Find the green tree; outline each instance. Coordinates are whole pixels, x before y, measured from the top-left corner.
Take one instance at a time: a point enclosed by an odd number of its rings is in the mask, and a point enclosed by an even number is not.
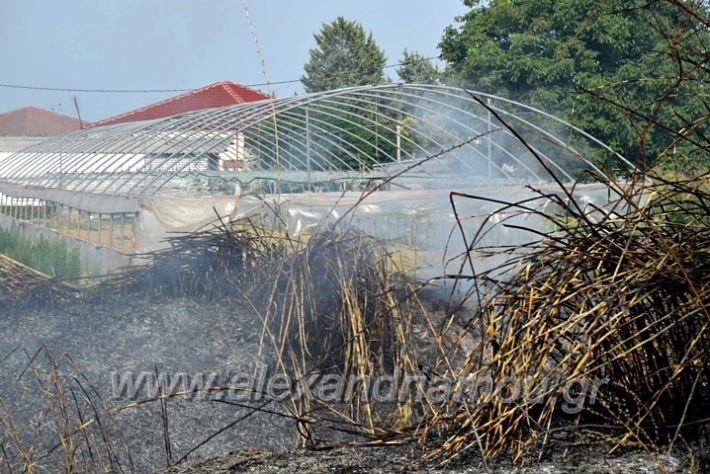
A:
[[[386,80],[384,73],[385,57],[384,53],[377,45],[373,37],[372,33],[366,34],[361,24],[339,16],[332,22],[328,24],[323,24],[321,31],[314,35],[317,47],[310,50],[310,59],[304,66],[305,74],[300,78],[307,93],[316,92],[346,87],[379,83]]]
[[[401,66],[396,70],[402,82],[406,83],[425,84],[437,84],[439,76],[438,70],[427,57],[417,52],[408,52],[405,48],[401,61]]]
[[[677,54],[677,39],[691,49],[702,52],[710,42],[710,34],[702,21],[682,12],[682,7],[673,0],[605,0],[594,2],[583,0],[464,0],[471,10],[460,19],[460,25],[447,27],[440,45],[443,59],[447,62],[445,76],[448,83],[509,97],[556,113],[601,139],[640,165],[647,165],[664,152],[673,139],[669,130],[681,130],[703,113],[703,100],[698,100],[697,87],[707,80],[707,63],[697,68],[686,61],[693,54]],[[686,80],[678,81],[680,67],[687,72]],[[695,2],[695,8],[705,8],[701,2]],[[651,122],[661,122],[663,126],[650,126]]]

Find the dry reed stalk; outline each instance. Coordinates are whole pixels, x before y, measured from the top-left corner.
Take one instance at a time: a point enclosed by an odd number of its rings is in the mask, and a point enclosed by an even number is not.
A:
[[[466,258],[477,251],[492,253],[508,252],[512,258],[501,267],[475,275],[460,274],[459,278],[474,281],[474,290],[484,295],[470,328],[481,339],[462,369],[448,372],[453,377],[480,379],[490,376],[495,384],[513,376],[531,394],[511,402],[505,397],[471,397],[464,408],[460,400],[429,408],[425,423],[432,427],[421,441],[426,444],[436,441],[426,456],[448,462],[479,450],[485,458],[508,454],[516,463],[540,456],[548,443],[550,430],[561,423],[569,430],[594,425],[584,430],[616,446],[627,445],[655,448],[691,431],[705,415],[710,399],[710,225],[710,197],[703,178],[669,183],[658,177],[650,187],[645,180],[620,190],[621,197],[611,213],[597,208],[593,218],[569,203],[562,208],[564,216],[546,215],[555,228],[541,235],[536,243],[520,248],[479,249],[475,239]],[[586,403],[579,414],[567,414],[562,409],[564,392],[575,380],[609,379],[597,393],[595,403]],[[507,214],[530,214],[529,203],[505,203]],[[636,185],[649,200],[640,206]],[[488,199],[465,195],[455,195],[461,199]]]
[[[16,383],[23,383],[24,378],[42,397],[43,407],[37,406],[37,412],[32,415],[32,427],[26,420],[19,426],[13,419],[11,409],[5,401],[0,398],[0,436],[3,440],[2,445],[3,461],[8,470],[27,473],[42,472],[49,466],[67,472],[135,472],[127,444],[113,419],[111,410],[100,398],[92,387],[80,381],[84,377],[80,370],[65,354],[57,359],[45,344],[33,356],[26,352],[28,364]],[[74,372],[74,376],[61,375],[66,371]]]
[[[0,308],[10,308],[20,306],[43,306],[54,305],[74,299],[79,296],[79,290],[58,278],[52,278],[26,266],[4,255],[0,255]]]
[[[314,431],[324,430],[363,436],[368,440],[389,435],[391,427],[403,427],[411,424],[417,411],[413,397],[409,396],[392,407],[373,407],[368,400],[368,381],[380,375],[390,375],[396,370],[405,375],[415,373],[419,370],[410,336],[412,311],[424,307],[410,302],[404,305],[395,294],[394,259],[380,242],[342,225],[296,240],[275,230],[244,221],[220,222],[214,228],[169,239],[170,248],[146,255],[149,261],[145,266],[127,268],[87,291],[90,298],[116,294],[190,296],[214,298],[237,297],[249,303],[263,323],[260,351],[275,354],[274,370],[292,381],[290,388],[294,396],[287,398],[283,405],[297,423],[304,442],[316,447],[335,441],[319,438]],[[337,375],[346,382],[353,376],[359,381],[349,399],[331,404],[305,397],[297,397],[299,380],[304,380],[315,373]]]
[[[402,313],[402,306],[393,293],[392,282],[387,270],[393,264],[380,243],[355,231],[334,229],[313,235],[289,256],[266,269],[270,277],[250,292],[249,298],[253,300],[272,335],[268,340],[275,350],[279,368],[293,380],[304,380],[312,374],[337,374],[343,381],[354,377],[360,381],[372,380],[379,375],[391,374],[396,368],[408,374],[417,370],[408,335],[411,315]],[[301,400],[291,408],[294,416],[301,418],[309,417],[313,426],[319,426],[318,412],[325,410],[329,417],[333,417],[371,437],[386,434],[389,424],[401,426],[408,424],[414,411],[410,399],[397,405],[389,412],[376,414],[367,397],[368,384],[359,383],[351,397],[339,406],[309,399]],[[309,426],[303,425],[305,438],[317,443],[328,441],[316,439]]]

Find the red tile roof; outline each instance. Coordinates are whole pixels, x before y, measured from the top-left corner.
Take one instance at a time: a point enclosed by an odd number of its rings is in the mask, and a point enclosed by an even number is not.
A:
[[[0,114],[0,135],[23,136],[53,136],[81,129],[79,119],[68,116],[43,109],[34,107],[25,107]],[[83,123],[85,128],[91,124],[87,122]]]
[[[136,121],[162,118],[192,111],[225,106],[268,99],[269,96],[258,91],[229,81],[221,81],[201,88],[131,111],[94,123],[93,127]]]

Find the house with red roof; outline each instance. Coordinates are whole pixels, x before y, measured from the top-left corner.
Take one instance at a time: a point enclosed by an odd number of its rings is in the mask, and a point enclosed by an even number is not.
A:
[[[90,127],[100,127],[138,121],[159,119],[199,110],[223,107],[270,99],[268,95],[261,92],[230,81],[220,81],[201,88],[112,117],[93,123]],[[244,166],[245,150],[245,139],[243,133],[236,132],[232,143],[228,146],[229,152],[214,155],[210,157],[210,168],[217,170],[239,170]],[[165,163],[177,163],[180,157],[165,157]]]
[[[259,91],[228,81],[220,81],[201,88],[106,119],[94,123],[91,127],[97,127],[129,122],[163,118],[197,110],[221,107],[269,99],[269,96]]]
[[[25,107],[0,114],[0,136],[31,136],[35,137],[50,136],[54,136],[84,128],[91,124],[85,122],[83,124],[76,118],[39,108],[35,107]]]

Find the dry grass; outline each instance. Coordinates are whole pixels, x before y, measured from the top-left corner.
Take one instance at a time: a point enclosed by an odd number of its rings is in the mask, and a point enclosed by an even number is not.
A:
[[[539,457],[548,446],[551,434],[564,430],[570,439],[582,431],[617,446],[640,446],[650,450],[678,443],[707,421],[708,395],[708,311],[710,287],[710,200],[705,179],[643,182],[624,189],[614,209],[585,212],[556,196],[540,196],[538,205],[501,202],[502,215],[536,212],[544,201],[554,200],[559,213],[545,216],[552,228],[529,246],[480,250],[476,244],[490,226],[486,225],[474,236],[457,279],[474,284],[466,297],[481,304],[469,309],[468,334],[452,335],[453,320],[435,321],[423,302],[402,290],[410,284],[391,270],[398,267],[384,245],[351,229],[337,226],[299,241],[245,222],[223,223],[213,229],[172,239],[170,249],[152,254],[147,265],[132,267],[84,293],[89,298],[119,293],[217,298],[236,297],[249,301],[263,322],[261,349],[275,355],[276,370],[295,382],[289,389],[297,394],[299,381],[313,374],[335,374],[344,379],[354,376],[364,380],[394,373],[419,374],[423,362],[431,372],[452,380],[473,380],[490,376],[495,384],[507,377],[524,378],[527,394],[511,402],[494,397],[469,397],[441,402],[410,397],[388,406],[374,406],[367,400],[365,384],[357,387],[352,397],[335,404],[307,398],[287,398],[283,406],[297,423],[303,444],[317,449],[348,442],[380,444],[420,441],[426,459],[447,463],[473,454],[488,459],[506,455],[519,463]],[[49,350],[45,348],[49,376],[39,376],[47,400],[43,415],[58,441],[51,453],[63,453],[65,464],[89,471],[115,470],[121,446],[116,430],[106,428],[111,413],[189,393],[166,394],[120,407],[98,406],[81,386],[63,383]],[[1,414],[6,465],[29,470],[47,456],[18,436],[10,413]],[[568,414],[562,409],[567,381],[596,378],[610,379],[580,413]],[[482,274],[470,273],[474,255],[507,253],[507,264]],[[434,350],[425,354],[415,342],[414,327],[424,331]],[[485,199],[466,195],[453,195],[457,199]],[[648,197],[638,206],[640,195]]]
[[[36,407],[31,417],[15,420],[11,403],[0,398],[0,471],[11,473],[16,472],[46,472],[47,465],[59,472],[135,472],[128,447],[112,416],[111,410],[81,371],[67,355],[63,354],[58,357],[45,344],[32,354],[19,347],[15,350],[25,354],[27,364],[15,382],[41,395],[42,404]]]
[[[289,388],[295,396],[300,388],[298,383],[314,375],[338,375],[343,381],[355,376],[364,382],[356,386],[350,398],[337,404],[325,404],[313,399],[296,396],[287,398],[284,407],[297,422],[304,441],[315,447],[335,442],[337,432],[371,440],[383,436],[390,436],[390,427],[410,425],[416,408],[410,396],[389,407],[372,407],[367,400],[368,381],[396,370],[405,375],[419,371],[410,337],[411,321],[414,313],[423,309],[414,296],[402,298],[402,275],[395,271],[398,262],[380,242],[350,228],[340,227],[324,230],[301,239],[293,239],[281,232],[251,224],[248,220],[218,224],[212,229],[172,238],[170,248],[147,255],[148,264],[125,269],[87,292],[89,298],[102,298],[114,294],[223,298],[241,298],[253,308],[263,323],[260,351],[274,355],[275,371],[284,375],[293,383]],[[315,432],[326,426],[328,434],[324,439]]]
[[[178,234],[168,239],[169,248],[137,256],[144,260],[144,264],[125,268],[108,277],[91,292],[100,298],[108,294],[187,296],[225,297],[241,295],[246,287],[256,281],[265,266],[274,260],[282,257],[292,246],[292,241],[247,220],[227,223],[217,220],[216,225],[205,230],[189,234]]]
[[[11,308],[20,305],[31,305],[35,306],[54,305],[78,297],[79,290],[57,278],[52,278],[22,264],[0,253],[0,309],[12,310]]]
[[[490,375],[496,384],[509,376],[522,381],[529,396],[518,397],[513,404],[504,397],[471,397],[462,403],[453,401],[428,410],[421,441],[431,449],[426,455],[447,462],[474,452],[489,458],[507,454],[518,463],[542,455],[552,433],[562,425],[570,432],[582,430],[616,446],[635,446],[650,449],[672,445],[706,420],[710,396],[710,231],[710,196],[705,185],[707,177],[692,180],[668,182],[658,178],[652,186],[643,180],[617,190],[622,194],[611,210],[599,209],[589,215],[572,203],[550,196],[540,196],[540,201],[555,200],[565,215],[543,215],[555,229],[539,236],[538,242],[521,248],[477,249],[477,234],[461,268],[469,269],[467,260],[477,251],[510,254],[506,265],[478,275],[463,270],[459,278],[475,282],[469,296],[480,297],[480,305],[469,327],[481,340],[461,369],[448,375],[476,380]],[[581,413],[570,415],[562,411],[564,388],[576,380],[608,379],[599,390],[594,404],[587,400]],[[536,212],[531,202],[501,204],[501,211],[509,215]],[[467,195],[455,195],[455,199],[485,199]],[[640,207],[640,194],[649,200]]]
[[[336,229],[315,234],[286,258],[277,261],[266,269],[268,276],[250,291],[248,298],[255,302],[264,323],[263,343],[271,346],[275,352],[279,369],[293,380],[304,380],[314,374],[332,374],[349,381],[351,377],[364,381],[399,370],[403,375],[418,371],[410,336],[413,307],[400,301],[394,290],[398,282],[391,271],[395,263],[381,243],[351,229]],[[354,430],[370,439],[390,435],[389,429],[409,424],[414,410],[411,399],[403,400],[383,412],[383,407],[372,407],[367,399],[368,384],[358,384],[351,398],[339,405],[322,403],[317,400],[301,399],[289,407],[295,417],[305,421],[300,427],[305,439],[314,447],[333,441],[319,438],[311,429],[320,425],[319,413],[329,420],[329,425],[342,423],[351,434]]]

